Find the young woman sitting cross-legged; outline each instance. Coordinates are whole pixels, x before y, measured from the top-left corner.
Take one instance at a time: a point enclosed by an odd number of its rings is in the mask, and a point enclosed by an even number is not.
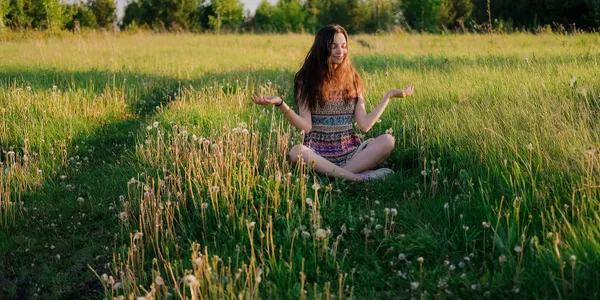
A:
[[[319,30],[302,67],[295,76],[294,89],[295,102],[299,108],[299,114],[295,113],[279,96],[252,95],[252,101],[261,105],[276,105],[294,127],[305,132],[304,144],[294,146],[289,153],[291,161],[295,163],[300,160],[313,166],[316,172],[333,177],[339,177],[353,181],[362,181],[382,178],[394,172],[390,169],[386,168],[373,169],[389,156],[394,148],[395,140],[393,136],[386,134],[362,142],[352,127],[353,117],[360,131],[367,132],[381,116],[391,98],[400,98],[412,95],[414,86],[408,84],[404,90],[389,90],[379,104],[370,114],[366,114],[362,80],[352,64],[349,55],[348,36],[344,28],[338,25],[329,25]]]

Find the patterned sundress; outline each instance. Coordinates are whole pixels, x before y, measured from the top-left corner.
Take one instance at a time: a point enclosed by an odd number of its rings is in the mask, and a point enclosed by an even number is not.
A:
[[[317,104],[316,108],[311,112],[312,118],[312,128],[310,132],[305,135],[303,145],[310,148],[317,154],[338,166],[344,166],[360,147],[362,142],[353,128],[352,123],[355,106],[358,99],[352,99],[346,102],[344,98],[345,93],[337,92],[332,92],[328,100],[324,102],[323,106]]]

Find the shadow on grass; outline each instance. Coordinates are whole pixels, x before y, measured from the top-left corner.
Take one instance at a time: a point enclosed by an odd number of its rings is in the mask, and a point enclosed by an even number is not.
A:
[[[123,86],[126,92],[132,86],[131,94],[126,94],[126,101],[133,117],[124,120],[104,122],[102,126],[85,135],[73,137],[68,152],[71,156],[80,156],[80,167],[69,167],[52,174],[37,191],[23,195],[24,211],[14,227],[0,229],[0,298],[31,298],[37,295],[43,298],[80,299],[103,298],[103,288],[100,282],[90,270],[88,265],[99,274],[110,273],[105,264],[112,261],[111,256],[116,237],[120,231],[115,209],[120,195],[126,194],[128,179],[139,175],[133,152],[137,136],[157,111],[156,106],[164,106],[174,99],[182,87],[200,88],[224,81],[245,83],[249,76],[261,81],[274,80],[282,76],[291,77],[290,73],[268,70],[210,74],[192,80],[188,80],[123,72],[117,73],[91,71],[87,72],[65,72],[54,70],[5,71],[0,71],[0,78],[6,78],[0,84],[7,88],[15,84],[20,87],[30,86],[34,90],[48,90],[54,85],[62,91],[84,89],[100,95],[106,86],[115,87]],[[23,146],[21,141],[0,141],[0,149],[18,149]],[[89,156],[89,160],[82,162],[83,156]],[[79,196],[84,199],[81,204],[78,200]],[[64,174],[67,178],[62,180]]]

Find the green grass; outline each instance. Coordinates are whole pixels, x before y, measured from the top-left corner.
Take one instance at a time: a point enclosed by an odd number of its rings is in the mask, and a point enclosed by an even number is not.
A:
[[[374,137],[392,129],[397,147],[385,164],[397,173],[384,181],[355,185],[314,175],[306,165],[290,165],[286,152],[303,138],[274,109],[254,106],[248,96],[257,90],[281,95],[292,105],[292,79],[313,39],[307,35],[118,35],[93,33],[6,41],[0,47],[0,115],[0,154],[3,170],[0,185],[0,298],[39,296],[45,298],[95,298],[129,296],[212,298],[262,297],[267,298],[335,298],[476,297],[595,298],[599,291],[600,231],[599,154],[600,141],[598,63],[600,56],[599,35],[387,35],[350,37],[350,54],[365,82],[368,110],[375,106],[387,90],[415,83],[415,96],[391,102],[381,121],[364,137]]]

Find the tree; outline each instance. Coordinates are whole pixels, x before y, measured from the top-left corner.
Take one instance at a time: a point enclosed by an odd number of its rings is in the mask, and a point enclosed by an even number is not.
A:
[[[28,8],[32,4],[29,0],[26,2],[23,0],[10,0],[9,5],[9,9],[5,19],[5,24],[9,27],[13,29],[20,29],[24,28],[31,27],[32,18],[27,14]]]
[[[97,25],[99,28],[112,29],[115,23],[116,19],[116,8],[114,0],[91,0],[89,3],[89,7],[94,14],[96,19]]]
[[[59,4],[59,0],[30,0],[30,3],[25,2],[24,4],[27,4],[26,9],[26,13],[31,19],[31,27],[53,31],[61,29],[62,25],[63,17],[62,10],[63,12],[63,5]]]
[[[221,32],[222,30],[233,31],[237,30],[241,25],[243,21],[243,7],[239,0],[212,0],[211,5],[213,9],[213,14],[209,16],[209,24],[210,28],[217,32]]]
[[[75,4],[71,5],[65,5],[65,11],[64,9],[65,19],[65,23],[64,28],[71,30],[75,30],[82,27],[93,28],[97,28],[96,18],[94,14],[89,7],[81,4]]]
[[[267,32],[273,32],[277,30],[277,29],[273,21],[273,17],[277,12],[277,7],[270,4],[267,0],[263,0],[259,5],[256,10],[253,20],[254,20],[254,25],[258,31]]]
[[[442,4],[442,0],[404,0],[402,3],[402,9],[407,22],[412,27],[421,30],[425,30],[436,31],[439,23],[439,11]]]

